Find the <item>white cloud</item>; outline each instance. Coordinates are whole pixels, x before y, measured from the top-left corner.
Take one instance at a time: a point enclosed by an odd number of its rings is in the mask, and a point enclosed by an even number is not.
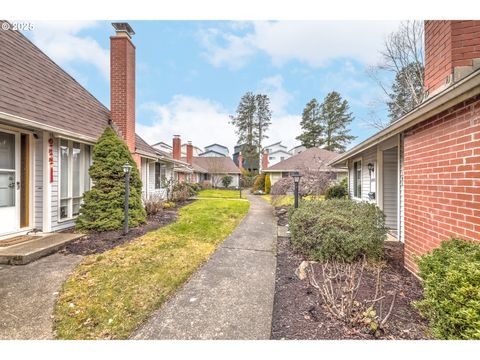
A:
[[[237,69],[243,67],[251,56],[255,53],[255,48],[249,42],[248,38],[243,38],[230,33],[223,32],[217,29],[209,29],[205,30],[201,30],[198,35],[201,43],[207,51],[203,54],[207,61],[216,66],[221,66],[226,65],[232,69]],[[219,46],[218,41],[225,43],[225,46]]]
[[[175,95],[170,102],[165,104],[153,103],[143,104],[140,108],[141,113],[150,114],[152,120],[150,124],[137,123],[136,131],[150,144],[162,141],[170,144],[173,136],[177,134],[181,136],[183,142],[192,141],[194,145],[202,148],[212,143],[216,142],[227,146],[232,154],[237,138],[234,127],[229,122],[229,113],[222,105],[210,100],[184,95]],[[294,138],[300,133],[300,116],[285,114],[273,117],[271,126],[268,132],[269,139],[264,140],[264,145],[281,140],[287,147],[294,147],[297,143]]]
[[[278,116],[285,115],[286,111],[286,107],[293,99],[293,95],[285,90],[283,86],[283,78],[280,74],[266,78],[262,79],[260,82],[259,92],[265,93],[269,96],[271,104],[271,109],[273,113],[272,117]]]
[[[149,144],[161,141],[168,143],[172,142],[172,136],[177,134],[181,136],[182,142],[191,141],[195,145],[203,148],[215,142],[228,146],[231,152],[236,142],[236,138],[233,125],[229,124],[229,114],[221,105],[210,100],[184,95],[175,95],[168,104],[149,103],[141,106],[141,111],[151,113],[153,121],[149,125],[137,123],[137,131]]]
[[[398,26],[399,21],[284,21],[266,22],[253,22],[253,30],[242,35],[238,35],[212,28],[201,32],[202,43],[205,47],[207,59],[215,66],[225,65],[234,68],[244,66],[251,57],[258,52],[263,52],[269,55],[273,64],[279,66],[291,60],[297,60],[315,67],[325,66],[331,60],[337,58],[352,58],[365,63],[375,63],[378,58],[378,51],[382,49],[384,39],[387,34],[395,30]]]
[[[72,64],[76,62],[82,62],[91,64],[96,67],[105,78],[109,80],[109,50],[102,48],[98,42],[92,38],[79,35],[82,30],[97,26],[97,23],[93,21],[70,21],[66,22],[58,21],[40,21],[35,23],[35,30],[31,33],[32,41],[50,57],[61,66],[68,68]]]

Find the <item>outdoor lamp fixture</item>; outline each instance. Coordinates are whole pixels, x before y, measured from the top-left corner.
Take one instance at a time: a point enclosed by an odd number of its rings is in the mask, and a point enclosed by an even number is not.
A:
[[[125,191],[124,212],[124,235],[128,234],[129,228],[128,222],[129,214],[128,216],[129,208],[129,196],[130,188],[129,190],[130,180],[130,174],[132,167],[129,163],[125,163],[122,167],[125,174]]]
[[[298,208],[298,188],[301,176],[298,171],[295,171],[292,175],[294,182],[294,208]]]
[[[368,163],[367,167],[368,167],[369,175],[371,178],[371,175],[374,171],[374,164],[372,163]]]

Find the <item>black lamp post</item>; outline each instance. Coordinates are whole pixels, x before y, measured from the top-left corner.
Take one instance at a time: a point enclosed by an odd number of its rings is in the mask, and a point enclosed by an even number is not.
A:
[[[125,163],[123,166],[123,170],[125,174],[125,191],[124,212],[124,235],[126,235],[127,234],[129,230],[129,226],[128,222],[129,214],[128,215],[129,209],[129,196],[130,188],[129,190],[130,178],[130,174],[132,167],[129,163]]]
[[[301,176],[298,171],[295,171],[292,175],[294,182],[294,208],[298,208],[298,188]]]

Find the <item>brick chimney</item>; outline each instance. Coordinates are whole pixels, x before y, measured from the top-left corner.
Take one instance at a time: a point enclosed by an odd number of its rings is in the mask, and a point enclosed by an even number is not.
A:
[[[193,161],[193,146],[191,141],[188,141],[186,148],[186,159],[188,164],[192,165]]]
[[[266,167],[267,169],[269,164],[268,157],[268,152],[265,151],[262,156],[262,170],[266,169]]]
[[[453,83],[463,78],[480,67],[480,21],[476,20],[428,20],[424,22],[425,28],[425,72],[424,85],[429,96],[439,92]]]
[[[238,166],[241,172],[243,169],[243,154],[240,152],[238,156]]]
[[[172,155],[173,159],[178,160],[182,159],[181,158],[181,142],[180,135],[174,135],[173,139],[172,148]]]
[[[111,85],[110,94],[111,104],[110,109],[112,122],[116,125],[132,154],[135,153],[135,47],[130,39],[135,33],[128,23],[111,23],[116,31],[116,36],[110,37],[110,77]]]

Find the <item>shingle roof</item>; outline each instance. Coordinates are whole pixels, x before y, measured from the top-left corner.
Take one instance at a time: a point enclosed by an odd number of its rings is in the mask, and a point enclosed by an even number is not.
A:
[[[198,172],[209,173],[231,173],[240,174],[240,171],[233,161],[230,157],[193,157],[193,162],[192,166],[197,172],[196,168],[199,168]],[[186,161],[186,157],[182,157],[182,161]]]
[[[39,122],[43,124],[94,138],[98,138],[108,124],[110,116],[109,110],[84,88],[23,35],[19,31],[3,30],[0,34],[0,111]]]
[[[307,168],[311,169],[329,171],[339,171],[327,165],[331,161],[341,154],[314,147],[306,150],[300,153],[267,168],[263,171],[294,171],[303,169]]]
[[[156,150],[158,150],[149,145],[137,134],[136,135],[136,150],[137,150],[148,155],[154,156],[155,157],[157,153]]]

